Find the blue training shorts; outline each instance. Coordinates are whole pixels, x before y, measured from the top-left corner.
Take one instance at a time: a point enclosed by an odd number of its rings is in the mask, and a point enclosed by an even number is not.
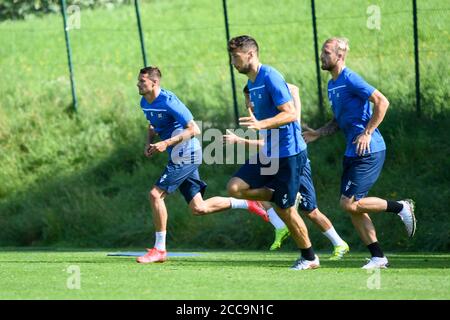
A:
[[[269,201],[274,203],[280,208],[285,209],[293,206],[295,203],[296,196],[300,186],[300,177],[298,173],[301,172],[307,161],[307,151],[305,150],[294,156],[275,159],[278,161],[278,169],[273,175],[267,175],[261,174],[261,169],[264,168],[271,167],[273,163],[267,164],[262,164],[258,155],[257,156],[256,163],[251,162],[249,158],[233,176],[241,179],[249,185],[251,189],[261,188],[266,187],[273,190],[272,199]]]
[[[176,164],[171,161],[169,161],[163,173],[155,184],[159,188],[165,191],[169,194],[173,193],[177,189],[179,189],[188,204],[199,191],[203,195],[207,186],[205,182],[200,179],[198,168],[200,164],[196,164],[192,163],[188,164]]]
[[[385,150],[379,152],[357,157],[344,157],[343,162],[343,173],[341,181],[341,194],[349,198],[355,195],[355,200],[358,200],[367,196],[368,192],[377,180],[381,172],[385,159]]]
[[[300,174],[300,183],[299,192],[302,198],[299,207],[303,211],[309,213],[316,209],[317,205],[316,194],[312,178],[312,172],[309,159],[308,158],[306,164]]]

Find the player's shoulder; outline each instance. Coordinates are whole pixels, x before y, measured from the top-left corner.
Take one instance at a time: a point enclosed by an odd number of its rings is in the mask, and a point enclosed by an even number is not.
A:
[[[163,103],[169,106],[172,106],[179,103],[179,100],[177,96],[172,92],[170,90],[164,89],[161,88],[160,95],[159,97]]]
[[[344,80],[347,82],[352,82],[356,80],[360,80],[363,79],[360,75],[351,69],[347,67],[345,67],[345,68],[343,71]]]
[[[159,97],[161,100],[168,101],[172,100],[176,98],[176,95],[172,92],[166,89],[161,88],[161,90],[159,94]]]
[[[170,91],[165,89],[161,89],[161,93],[160,93],[162,100],[162,101],[167,108],[174,110],[178,110],[187,108],[183,102],[179,99],[177,95]]]
[[[281,73],[275,68],[271,66],[267,65],[262,65],[261,68],[261,70],[264,74],[266,76],[280,75],[281,77]]]
[[[276,80],[283,80],[284,82],[284,78],[282,75],[278,70],[271,66],[266,65],[262,65],[261,68],[261,69],[264,73],[264,78],[267,82],[267,80],[271,81]]]

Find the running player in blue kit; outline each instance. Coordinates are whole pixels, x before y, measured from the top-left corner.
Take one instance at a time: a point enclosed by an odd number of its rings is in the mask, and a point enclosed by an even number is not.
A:
[[[330,260],[341,260],[349,251],[349,246],[339,235],[334,228],[332,223],[325,214],[320,211],[317,204],[316,194],[312,178],[312,171],[309,159],[300,174],[300,188],[298,192],[295,207],[300,209],[305,215],[332,243],[334,247]],[[267,202],[262,203],[266,209],[269,217],[270,223],[275,227],[275,239],[269,250],[275,250],[279,248],[284,240],[289,236],[289,231],[287,227],[278,216],[272,206]],[[223,136],[225,142],[233,144],[238,144],[255,145],[261,148],[264,144],[264,140],[254,140],[242,138],[228,130],[226,135]],[[301,102],[298,87],[292,84],[287,83],[292,96],[297,115],[297,120],[300,124],[301,116]],[[245,103],[249,114],[253,114],[254,108],[250,101],[248,88],[246,85],[244,88]]]
[[[275,211],[288,227],[292,237],[301,251],[301,255],[291,268],[295,270],[315,269],[320,266],[319,258],[315,254],[310,241],[307,228],[294,205],[300,185],[300,177],[298,173],[304,168],[307,162],[306,144],[301,135],[301,131],[296,112],[288,86],[279,72],[270,66],[260,64],[258,55],[259,51],[258,44],[251,36],[239,36],[229,40],[228,49],[233,66],[240,72],[249,78],[247,84],[254,109],[254,116],[239,118],[240,125],[253,129],[258,130],[264,141],[264,145],[262,149],[256,156],[249,159],[229,181],[227,188],[230,195],[236,198],[273,202]]]
[[[202,152],[200,144],[195,135],[200,134],[200,130],[188,108],[171,92],[160,87],[161,73],[157,67],[147,67],[140,70],[137,86],[142,97],[140,105],[146,117],[150,124],[148,130],[148,142],[145,148],[145,155],[150,158],[156,153],[167,151],[169,155],[169,161],[163,173],[150,191],[149,196],[155,230],[155,243],[153,248],[148,250],[147,254],[137,258],[137,262],[142,263],[164,262],[167,258],[166,246],[167,212],[164,200],[167,195],[179,189],[194,215],[205,215],[229,209],[246,209],[268,221],[267,213],[257,201],[220,197],[215,197],[204,200],[202,196],[207,185],[200,179],[198,168],[202,161]],[[154,139],[157,134],[162,140],[155,143]]]
[[[330,38],[323,44],[321,56],[322,69],[331,72],[332,78],[328,84],[328,96],[334,116],[332,120],[322,127],[316,130],[303,131],[303,136],[308,143],[336,132],[341,129],[346,137],[346,149],[344,154],[340,204],[343,209],[351,215],[352,222],[360,237],[371,253],[371,258],[363,269],[384,268],[388,267],[388,260],[384,255],[378,242],[375,229],[368,213],[387,212],[398,214],[404,224],[409,238],[414,235],[416,228],[416,220],[414,214],[414,204],[413,200],[393,201],[372,197],[366,197],[369,191],[380,175],[385,158],[386,145],[378,128],[386,113],[389,103],[386,97],[379,91],[370,85],[360,76],[345,66],[346,55],[349,50],[348,40],[344,38]],[[369,101],[373,103],[373,113],[370,107]]]

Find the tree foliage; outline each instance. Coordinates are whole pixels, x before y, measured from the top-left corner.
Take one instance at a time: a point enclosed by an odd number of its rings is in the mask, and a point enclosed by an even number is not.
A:
[[[47,14],[60,12],[61,0],[0,0],[0,20],[16,19],[25,19],[34,16],[41,16]],[[130,4],[132,0],[66,0],[67,6],[76,5],[82,8],[96,8],[98,7],[113,8],[120,5],[126,4]]]

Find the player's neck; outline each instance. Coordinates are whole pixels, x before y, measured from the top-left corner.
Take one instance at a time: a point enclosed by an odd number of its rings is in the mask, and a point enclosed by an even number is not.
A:
[[[251,70],[250,71],[247,75],[249,79],[253,82],[255,81],[260,69],[262,65],[259,61],[251,66]]]
[[[155,89],[155,90],[144,95],[144,97],[148,103],[152,103],[159,95],[161,90],[161,88],[159,87]]]
[[[341,74],[345,67],[345,64],[337,64],[333,70],[331,70],[331,73],[333,81],[335,81],[339,76]]]

